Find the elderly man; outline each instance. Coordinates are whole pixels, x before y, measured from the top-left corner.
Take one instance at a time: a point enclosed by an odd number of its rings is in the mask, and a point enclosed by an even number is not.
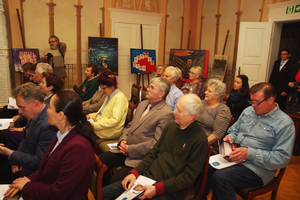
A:
[[[276,97],[276,93],[273,87],[268,83],[259,83],[251,87],[250,92],[251,106],[244,110],[235,124],[229,128],[228,135],[222,140],[232,143],[239,143],[241,147],[233,149],[229,159],[239,164],[220,170],[214,170],[211,166],[209,170],[209,176],[207,190],[211,182],[213,193],[213,199],[235,199],[235,188],[246,188],[265,185],[273,178],[277,170],[284,167],[289,163],[293,146],[295,131],[292,119],[279,109],[278,105],[275,101]]]
[[[141,187],[145,191],[141,199],[166,199],[171,200],[176,199],[180,200],[184,199],[190,185],[194,182],[203,166],[207,154],[208,146],[208,141],[205,133],[195,120],[196,116],[200,114],[202,110],[202,103],[198,96],[194,94],[188,94],[181,97],[177,103],[174,113],[175,121],[167,125],[164,129],[161,137],[150,152],[136,168],[130,171],[129,175],[125,177],[123,181],[120,181],[103,188],[103,199],[106,200],[116,199],[125,190],[130,189],[139,175],[143,175],[157,181],[154,185]]]
[[[49,37],[49,41],[50,48],[45,50],[45,58],[49,64],[53,67],[54,71],[54,73],[58,74],[60,77],[65,78],[67,75],[65,69],[64,59],[66,52],[67,47],[65,43],[61,42],[60,42],[58,37],[54,35],[53,35]]]
[[[78,89],[75,85],[73,89],[79,94],[82,100],[83,101],[87,101],[85,100],[91,99],[94,94],[98,89],[99,85],[97,81],[98,70],[97,66],[93,64],[90,64],[86,66],[85,72],[85,76],[86,78],[82,84]]]
[[[24,138],[17,150],[14,151],[10,149],[3,146],[3,144],[0,144],[0,154],[3,155],[8,156],[9,161],[0,165],[0,183],[10,183],[16,178],[29,175],[38,170],[40,162],[53,138],[55,137],[57,130],[55,127],[50,127],[48,124],[48,120],[47,113],[48,105],[45,105],[44,100],[44,95],[42,92],[35,84],[29,82],[19,86],[13,91],[13,95],[16,99],[17,104],[19,113],[26,117],[29,122],[24,129]]]
[[[167,124],[173,121],[173,116],[172,112],[167,105],[164,100],[169,93],[170,85],[166,79],[159,77],[152,79],[147,89],[146,100],[141,102],[138,106],[132,121],[123,129],[118,145],[118,149],[113,150],[99,155],[100,160],[109,167],[125,166],[113,176],[109,182],[110,183],[123,179],[127,175],[129,171],[136,167],[149,152],[160,137],[163,129]],[[108,184],[108,178],[104,178],[104,184]]]
[[[182,77],[181,70],[177,70],[175,67],[171,66],[170,66],[165,69],[163,77],[166,79],[167,79],[171,86],[170,91],[167,97],[166,98],[166,102],[171,110],[173,111],[175,110],[175,106],[178,100],[183,94],[183,92],[179,89],[178,89],[176,85],[175,86],[176,81]]]
[[[42,73],[45,72],[53,72],[53,70],[51,66],[49,64],[45,63],[38,63],[36,66],[35,73],[30,76],[32,76],[31,78],[36,84],[40,84],[42,80],[43,76]]]

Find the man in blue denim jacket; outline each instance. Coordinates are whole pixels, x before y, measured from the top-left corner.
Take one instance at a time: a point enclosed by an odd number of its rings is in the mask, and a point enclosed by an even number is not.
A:
[[[215,170],[210,167],[208,182],[208,187],[211,184],[213,192],[213,199],[235,199],[235,188],[247,188],[256,186],[265,185],[275,176],[277,169],[285,167],[289,162],[291,157],[294,139],[295,131],[294,125],[292,119],[279,109],[278,105],[275,101],[276,97],[276,93],[273,87],[268,83],[258,83],[250,89],[250,99],[249,103],[253,105],[245,109],[235,124],[228,129],[228,134],[223,140],[232,143],[239,143],[241,147],[234,149],[230,155],[230,159],[239,164],[220,170]]]

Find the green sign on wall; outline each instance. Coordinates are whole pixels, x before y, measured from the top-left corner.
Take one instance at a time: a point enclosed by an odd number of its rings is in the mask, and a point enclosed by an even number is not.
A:
[[[300,12],[300,4],[298,5],[296,5],[295,9],[295,13]]]
[[[288,6],[286,10],[286,14],[292,14],[294,11],[294,6]]]

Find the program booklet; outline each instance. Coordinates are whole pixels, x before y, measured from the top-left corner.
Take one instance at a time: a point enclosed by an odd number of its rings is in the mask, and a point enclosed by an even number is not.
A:
[[[236,164],[238,164],[230,160],[229,155],[232,151],[235,147],[236,148],[240,147],[240,145],[235,143],[224,142],[223,140],[218,140],[219,150],[219,154],[211,156],[210,155],[209,163],[211,166],[217,169],[222,169]]]
[[[144,192],[139,189],[144,186],[153,185],[156,181],[142,175],[140,175],[136,180],[134,184],[133,185],[130,190],[127,190],[120,195],[116,200],[131,200],[140,199]]]

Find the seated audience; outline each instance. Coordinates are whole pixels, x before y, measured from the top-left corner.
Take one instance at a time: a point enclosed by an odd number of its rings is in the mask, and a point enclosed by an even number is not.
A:
[[[98,155],[101,161],[110,168],[119,166],[123,166],[121,170],[114,174],[109,181],[109,169],[103,180],[103,184],[106,185],[123,179],[128,173],[128,172],[138,165],[147,154],[148,154],[160,137],[164,127],[169,123],[173,121],[173,114],[167,105],[164,100],[168,94],[170,88],[170,84],[166,79],[158,77],[153,79],[152,79],[147,89],[146,100],[139,103],[132,121],[123,129],[118,145],[118,149],[114,149],[109,152],[106,152]]]
[[[249,103],[250,94],[249,90],[248,77],[245,75],[238,75],[235,80],[234,83],[233,88],[231,91],[226,104],[230,109],[232,116],[237,120],[240,115],[244,109],[251,105]]]
[[[13,90],[13,95],[16,99],[17,105],[19,108],[19,114],[22,114],[28,120],[28,124],[26,126],[24,130],[24,138],[21,143],[17,150],[15,151],[3,146],[3,144],[0,145],[0,154],[3,155],[8,156],[9,161],[6,162],[0,165],[0,183],[10,183],[16,178],[20,177],[27,176],[38,170],[40,162],[46,151],[49,145],[55,136],[57,129],[54,127],[49,126],[48,121],[47,112],[48,106],[44,102],[44,95],[42,92],[35,84],[29,82],[19,86]]]
[[[190,81],[185,83],[181,89],[181,90],[184,94],[193,93],[197,95],[200,99],[204,99],[204,92],[205,90],[204,85],[201,79],[202,73],[202,68],[199,66],[195,66],[191,68],[189,72],[189,77]]]
[[[164,70],[164,66],[162,65],[158,65],[156,68],[156,77],[163,77]]]
[[[31,78],[34,83],[39,84],[41,83],[43,77],[42,73],[45,72],[49,72],[53,73],[53,69],[52,68],[49,64],[45,63],[38,63],[36,66],[35,73],[31,75]]]
[[[231,126],[228,130],[228,134],[223,140],[227,142],[240,144],[241,147],[233,149],[232,153],[230,153],[230,159],[238,164],[232,166],[221,170],[215,170],[213,167],[209,166],[208,180],[205,192],[204,197],[208,194],[210,186],[212,187],[213,195],[212,199],[218,200],[229,199],[235,199],[235,188],[248,188],[266,185],[269,181],[273,179],[278,169],[282,168],[287,166],[290,160],[294,141],[295,129],[292,119],[279,109],[278,105],[275,101],[276,97],[276,93],[273,87],[268,83],[259,83],[251,87],[250,92],[251,106],[245,109],[236,123]]]
[[[24,78],[23,83],[31,81],[30,78],[31,74],[31,70],[35,65],[32,63],[30,62],[26,62],[28,63],[23,64],[21,68],[22,68],[22,70]]]
[[[208,150],[208,143],[205,133],[195,120],[197,115],[201,114],[202,108],[201,101],[197,95],[193,94],[188,94],[181,97],[176,104],[176,108],[174,111],[175,122],[172,122],[165,127],[160,138],[149,153],[135,169],[131,170],[129,175],[125,177],[123,181],[119,181],[107,186],[102,189],[104,200],[114,200],[126,190],[130,189],[139,175],[143,175],[157,181],[154,185],[140,188],[145,191],[141,199],[174,199],[183,200],[188,191],[189,186],[194,182],[203,166]]]
[[[291,113],[300,112],[300,64],[298,63],[296,63],[291,72],[289,76],[288,89],[287,102],[286,109],[286,113]]]
[[[117,80],[114,74],[108,71],[109,72],[103,72],[98,78],[98,82],[100,86],[101,90],[102,90],[106,97],[101,107],[97,112],[93,113],[87,115],[87,118],[93,120],[92,126],[94,127],[94,131],[97,136],[101,139],[117,139],[119,138],[124,127],[125,120],[127,115],[128,107],[128,101],[126,97],[119,89],[117,85]]]
[[[222,139],[224,136],[229,125],[231,117],[230,109],[222,102],[225,92],[226,88],[225,84],[218,80],[210,79],[207,83],[207,88],[205,92],[205,97],[202,101],[204,108],[204,112],[200,116],[198,120],[200,125],[204,130],[208,138],[208,144],[214,146],[214,153],[217,154],[218,152],[218,145],[217,140]]]
[[[44,72],[42,73],[43,77],[41,83],[40,82],[39,86],[41,90],[45,95],[44,100],[46,104],[49,104],[50,100],[54,94],[55,94],[63,89],[64,85],[64,80],[58,75],[53,73],[45,72]]]
[[[97,80],[98,69],[96,65],[92,64],[90,64],[86,66],[85,72],[85,76],[86,78],[82,84],[83,85],[80,85],[78,89],[76,85],[75,85],[73,89],[79,94],[83,102],[91,98],[98,89],[99,86]]]
[[[86,120],[85,116],[82,112],[82,102],[78,94],[72,91],[60,91],[51,98],[49,107],[47,111],[48,115],[48,121],[50,125],[55,125],[59,130],[56,137],[50,145],[40,164],[39,170],[27,177],[20,178],[15,180],[10,187],[10,189],[6,191],[5,196],[13,196],[16,192],[21,191],[23,199],[42,199],[46,200],[61,199],[87,199],[88,190],[95,167],[95,158],[93,148],[95,136],[91,124]]]
[[[170,91],[166,98],[166,102],[170,109],[173,111],[175,110],[175,106],[178,100],[183,94],[181,90],[177,88],[175,84],[178,79],[182,77],[181,70],[177,70],[175,67],[171,66],[170,66],[166,68],[163,75],[165,79],[167,79],[171,86]]]
[[[83,101],[83,111],[85,114],[94,113],[92,112],[97,112],[103,103],[105,99],[105,95],[102,91],[100,87],[99,88],[94,94],[91,98],[85,101]],[[100,74],[106,71],[111,71],[107,68],[101,68],[99,71],[99,72],[98,76],[102,75]]]

